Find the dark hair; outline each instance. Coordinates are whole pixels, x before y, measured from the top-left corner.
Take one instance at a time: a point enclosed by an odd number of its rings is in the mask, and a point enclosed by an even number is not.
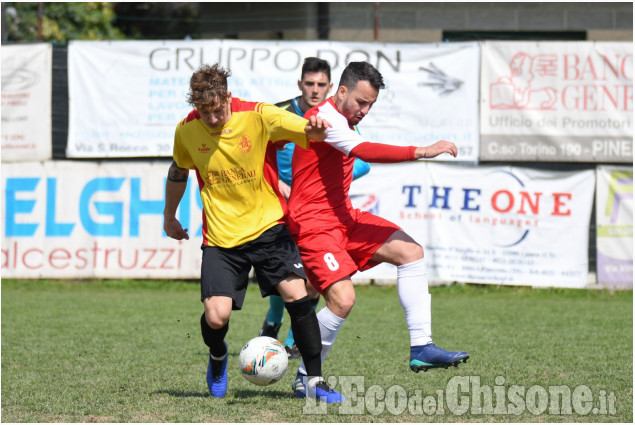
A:
[[[331,67],[327,61],[316,57],[308,57],[305,58],[301,73],[301,79],[303,79],[306,73],[315,73],[322,72],[326,74],[330,83],[331,79]]]
[[[223,105],[226,101],[228,92],[227,87],[227,79],[232,73],[228,70],[223,68],[217,64],[212,65],[204,65],[200,66],[190,79],[190,89],[187,96],[187,102],[194,107],[206,107]]]
[[[377,90],[385,88],[382,75],[374,66],[366,62],[350,62],[342,73],[339,84],[339,86],[344,86],[351,90],[354,89],[359,81],[368,81],[371,85],[371,86]]]

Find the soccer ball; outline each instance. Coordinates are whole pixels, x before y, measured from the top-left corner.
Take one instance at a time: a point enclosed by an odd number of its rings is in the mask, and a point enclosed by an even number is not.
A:
[[[252,339],[244,345],[239,354],[239,364],[242,374],[247,380],[255,385],[264,386],[272,384],[280,380],[286,372],[288,365],[288,356],[284,346],[274,338],[261,336]]]

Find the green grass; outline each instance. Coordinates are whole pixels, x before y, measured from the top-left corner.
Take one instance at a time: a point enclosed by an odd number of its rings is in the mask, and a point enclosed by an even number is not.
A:
[[[401,391],[402,398],[361,400],[361,389],[346,411],[339,405],[330,405],[320,414],[307,414],[304,401],[293,398],[289,387],[299,360],[290,361],[289,371],[282,381],[264,389],[250,384],[242,378],[236,365],[239,348],[258,332],[268,305],[253,285],[249,288],[244,310],[233,314],[227,339],[230,356],[228,395],[222,400],[209,397],[205,381],[206,349],[200,336],[199,320],[202,310],[197,282],[115,281],[30,281],[2,280],[2,422],[618,422],[633,423],[633,312],[632,291],[622,292],[472,286],[432,287],[434,340],[440,347],[470,351],[471,359],[460,367],[415,374],[408,370],[409,346],[408,335],[395,287],[357,287],[357,305],[343,327],[324,367],[325,375],[362,377],[365,393]],[[516,414],[482,414],[470,409],[477,405],[473,381],[480,378],[480,385],[509,396],[510,388],[518,385],[534,396],[554,386],[565,386],[572,390],[587,385],[596,408],[602,395],[615,395],[615,414],[549,414],[549,409],[536,416],[527,407]],[[447,399],[452,397],[449,385],[471,379],[473,384],[460,394],[470,403],[466,413],[449,407]],[[431,408],[430,415],[403,407],[409,402],[416,408],[418,399],[437,399],[439,392],[447,400],[443,412]],[[501,398],[502,406],[514,406],[511,399]],[[288,317],[279,335],[284,339],[288,325]]]

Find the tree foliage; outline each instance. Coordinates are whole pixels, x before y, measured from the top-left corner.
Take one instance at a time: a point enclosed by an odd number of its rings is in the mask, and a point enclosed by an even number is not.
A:
[[[113,24],[116,18],[112,2],[43,2],[42,6],[41,41],[48,42],[56,42],[64,44],[71,40],[109,40],[125,38],[124,34]],[[5,22],[8,27],[8,41],[38,41],[38,2],[11,2],[5,4]]]
[[[188,37],[199,38],[202,22],[199,17],[200,3],[180,3],[166,2],[162,3],[152,2],[119,2],[114,4],[114,10],[117,16],[115,23],[127,37],[138,39],[180,39]]]

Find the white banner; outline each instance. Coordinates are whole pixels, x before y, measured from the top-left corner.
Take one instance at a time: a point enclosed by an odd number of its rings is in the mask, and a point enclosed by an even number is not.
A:
[[[1,221],[2,243],[2,277],[15,278],[196,278],[200,277],[201,243],[201,206],[198,188],[193,172],[177,215],[184,227],[189,228],[190,240],[178,242],[165,236],[163,230],[164,187],[169,162],[101,163],[89,162],[49,161],[42,163],[3,164],[2,175],[3,204]]]
[[[374,165],[368,175],[353,182],[351,192],[353,203],[396,223],[423,246],[430,280],[514,285],[572,287],[585,287],[588,277],[588,239],[595,180],[593,171],[571,172],[555,172],[513,167],[447,165],[429,162],[388,165]],[[386,263],[355,276],[355,280],[370,279],[396,279],[396,268]]]
[[[1,115],[2,119],[1,134],[2,142],[1,154],[3,162],[45,160],[52,159],[52,120],[51,116],[52,92],[52,46],[48,44],[21,44],[19,45],[2,45],[1,49],[2,99]]]
[[[460,150],[457,160],[475,162],[478,158],[478,75],[480,52],[478,43],[411,44],[355,43],[312,41],[199,40],[195,41],[113,41],[109,42],[73,41],[69,43],[69,136],[67,150],[68,157],[128,157],[171,156],[175,125],[192,109],[185,101],[191,75],[200,65],[217,63],[232,70],[229,86],[233,96],[249,100],[275,103],[300,95],[297,86],[304,57],[317,56],[327,60],[332,65],[332,79],[336,87],[343,69],[350,61],[366,61],[376,66],[383,75],[386,84],[371,112],[360,125],[360,131],[372,141],[402,145],[428,145],[442,138],[455,142]]]
[[[597,171],[596,220],[597,246],[597,279],[599,285],[610,287],[633,287],[633,167],[599,166]]]
[[[502,161],[633,162],[633,42],[553,42],[485,42],[482,48],[481,97],[481,134],[480,159]]]
[[[588,230],[594,183],[594,171],[569,173],[539,171],[509,167],[474,167],[425,163],[374,165],[369,175],[353,183],[353,202],[400,225],[424,247],[431,280],[524,285],[583,287],[587,281]],[[3,201],[1,222],[2,278],[198,278],[200,274],[201,244],[201,201],[193,172],[178,212],[178,218],[190,234],[190,240],[178,242],[162,234],[164,187],[169,161],[118,163],[50,161],[3,165],[2,178]],[[393,266],[382,265],[355,276],[356,281],[367,279],[395,279],[396,271]]]

